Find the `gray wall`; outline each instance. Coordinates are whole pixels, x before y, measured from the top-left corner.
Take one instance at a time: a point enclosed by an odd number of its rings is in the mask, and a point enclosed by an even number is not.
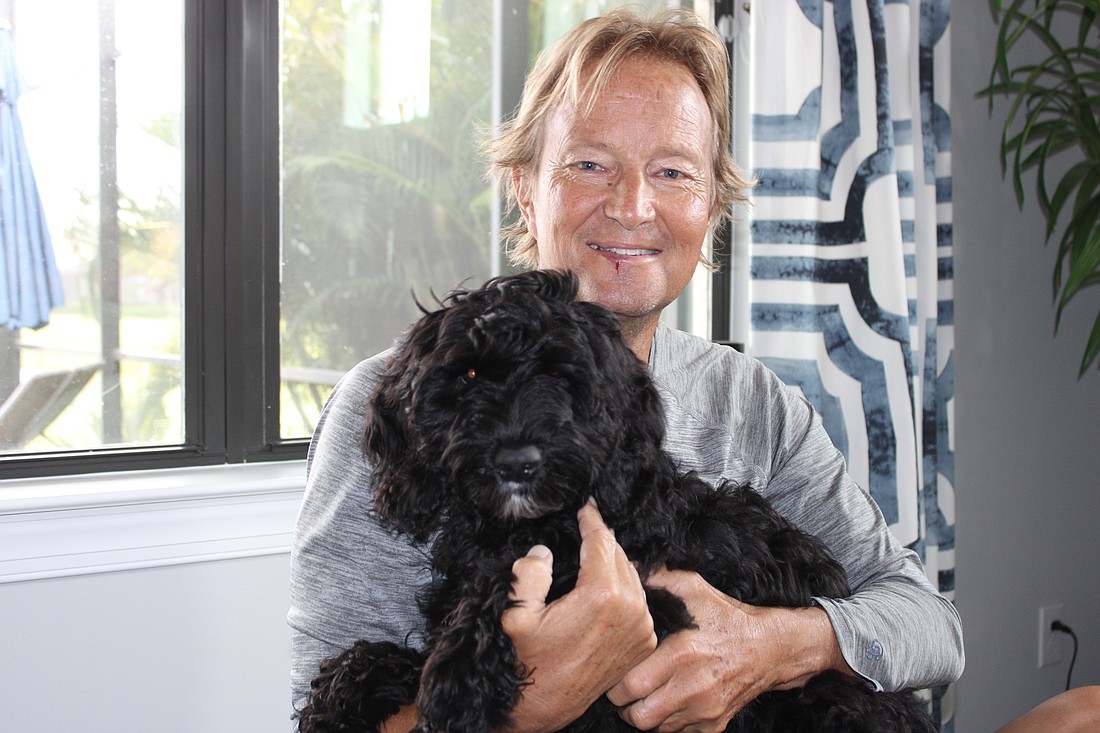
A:
[[[0,584],[0,699],[4,700],[0,730],[34,733],[275,733],[290,730],[289,669],[289,635],[285,621],[289,598],[287,587],[289,555],[276,555]]]
[[[1100,301],[1100,292],[1089,293],[1067,311],[1058,336],[1054,335],[1050,283],[1056,249],[1043,248],[1044,221],[1030,196],[1023,213],[1017,208],[1010,183],[1002,180],[997,151],[1004,104],[990,118],[986,101],[975,100],[973,93],[987,82],[995,34],[987,2],[956,0],[952,4],[952,111],[956,328],[956,379],[957,603],[963,619],[968,660],[958,691],[958,732],[983,733],[1063,689],[1070,655],[1067,637],[1062,665],[1037,669],[1038,608],[1047,603],[1065,603],[1065,619],[1082,643],[1072,684],[1100,684],[1100,552],[1100,374],[1094,370],[1078,382],[1076,368]]]

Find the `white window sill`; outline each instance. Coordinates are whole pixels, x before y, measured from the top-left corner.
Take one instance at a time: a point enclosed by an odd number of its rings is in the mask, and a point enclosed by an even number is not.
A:
[[[306,481],[304,460],[4,481],[0,486],[0,583],[4,583],[290,552],[293,527]]]

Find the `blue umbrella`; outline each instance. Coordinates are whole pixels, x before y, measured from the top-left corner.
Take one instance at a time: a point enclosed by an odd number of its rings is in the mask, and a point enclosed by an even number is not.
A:
[[[12,330],[20,328],[40,328],[48,323],[50,309],[63,303],[63,294],[49,234],[16,107],[23,85],[15,64],[14,43],[9,29],[0,26],[0,250],[0,326]]]

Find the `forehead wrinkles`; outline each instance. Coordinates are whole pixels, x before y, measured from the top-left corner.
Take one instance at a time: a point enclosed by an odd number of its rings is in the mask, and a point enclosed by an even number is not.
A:
[[[544,161],[550,168],[571,162],[568,152],[571,148],[593,149],[615,153],[621,150],[641,151],[650,158],[679,157],[695,168],[694,174],[709,177],[713,169],[711,120],[703,98],[692,88],[679,85],[658,85],[643,91],[632,85],[609,90],[598,106],[585,110],[565,101],[550,110],[543,121],[540,151],[533,168],[537,172]],[[661,133],[653,135],[653,125],[660,127]]]
[[[706,113],[706,121],[713,117],[709,101],[692,69],[681,60],[656,52],[649,52],[626,45],[622,47],[612,47],[595,56],[576,56],[570,59],[550,87],[545,99],[543,110],[533,130],[534,143],[533,156],[529,162],[535,170],[548,143],[547,136],[548,120],[555,114],[566,109],[580,111],[573,119],[587,119],[594,108],[605,96],[607,90],[616,80],[623,68],[633,63],[660,65],[681,71],[680,80],[690,81],[689,88],[698,92]],[[713,147],[719,144],[712,128],[707,145]],[[677,93],[682,95],[686,90],[684,86],[676,84]],[[653,84],[651,88],[662,91],[662,84]],[[689,124],[700,124],[701,120]]]

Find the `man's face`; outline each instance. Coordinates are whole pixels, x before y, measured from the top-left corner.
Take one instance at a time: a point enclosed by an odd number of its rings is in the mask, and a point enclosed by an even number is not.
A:
[[[535,171],[514,173],[520,209],[537,244],[539,268],[573,269],[581,280],[580,298],[604,304],[621,317],[655,325],[661,310],[678,296],[693,275],[713,210],[712,124],[707,104],[700,88],[686,68],[668,60],[637,58],[625,62],[586,116],[568,104],[552,109],[544,124],[542,149]]]

